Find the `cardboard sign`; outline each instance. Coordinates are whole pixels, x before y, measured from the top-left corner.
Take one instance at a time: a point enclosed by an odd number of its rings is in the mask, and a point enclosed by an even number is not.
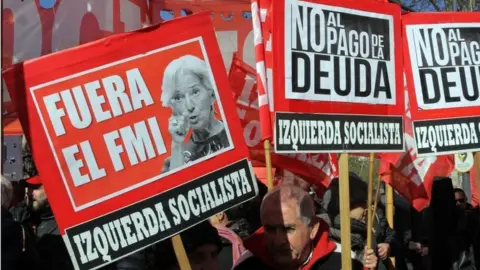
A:
[[[28,121],[34,157],[60,229],[76,269],[92,269],[111,262],[173,235],[206,219],[216,213],[252,198],[257,194],[257,187],[242,134],[209,13],[201,13],[133,32],[114,36],[24,63],[24,72],[27,95]]]
[[[443,13],[409,14],[404,16],[403,21],[405,61],[407,78],[412,105],[412,114],[416,146],[420,155],[427,155],[450,154],[464,152],[472,152],[480,150],[480,94],[480,24],[477,13]]]
[[[374,2],[369,5],[364,2],[352,1],[312,1],[281,0],[273,2],[273,49],[279,56],[274,58],[274,89],[283,89],[276,92],[273,99],[277,113],[275,121],[275,149],[280,152],[294,152],[300,150],[308,152],[397,152],[404,150],[402,121],[403,109],[403,91],[395,91],[403,88],[402,75],[402,57],[400,47],[400,9],[397,5]],[[314,138],[330,126],[334,127],[332,132],[337,141],[318,141]],[[288,138],[299,136],[303,133],[308,143],[299,149]],[[348,139],[340,131],[351,134]],[[349,125],[344,123],[344,119],[349,119]],[[357,117],[349,117],[349,115],[360,115]],[[311,129],[310,135],[304,133]],[[398,139],[395,134],[401,134]]]

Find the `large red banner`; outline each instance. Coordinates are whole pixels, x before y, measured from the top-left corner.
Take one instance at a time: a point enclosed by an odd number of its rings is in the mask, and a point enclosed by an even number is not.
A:
[[[105,0],[101,1],[79,0],[71,1],[59,0],[45,1],[39,0],[27,1],[5,0],[2,7],[2,34],[3,46],[2,53],[3,67],[22,61],[96,40],[112,34],[121,33],[138,29],[148,22],[157,23],[194,13],[205,11],[211,12],[217,35],[218,40],[226,68],[230,66],[231,57],[234,52],[238,53],[242,60],[251,65],[254,65],[253,36],[249,1],[233,1],[223,0],[219,1],[203,0],[199,1],[179,0]],[[49,2],[48,6],[43,2]]]
[[[104,0],[100,1],[82,0],[69,1],[63,0],[54,0],[50,1],[36,0],[28,1],[6,0],[2,2],[2,69],[13,64],[79,45],[111,35],[136,30],[149,23],[157,23],[203,11],[210,11],[225,67],[229,69],[233,53],[237,53],[244,62],[254,66],[253,34],[249,1],[233,1],[223,0],[219,1],[203,0],[190,1],[186,0]],[[3,91],[4,112],[11,112],[15,109],[10,103],[10,98],[7,91]]]

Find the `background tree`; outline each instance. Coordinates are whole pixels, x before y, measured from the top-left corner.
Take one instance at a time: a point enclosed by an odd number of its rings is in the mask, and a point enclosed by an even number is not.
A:
[[[349,155],[349,171],[355,173],[359,176],[365,181],[368,181],[369,165],[369,158],[360,156]],[[378,179],[378,173],[380,164],[380,160],[379,159],[375,159],[374,166],[374,172],[375,176],[374,178],[374,182],[375,184]]]
[[[461,11],[480,11],[480,0],[390,0],[391,3],[397,3],[401,5],[405,11],[412,11],[410,12],[419,11],[423,12],[448,11],[454,11],[452,10]]]

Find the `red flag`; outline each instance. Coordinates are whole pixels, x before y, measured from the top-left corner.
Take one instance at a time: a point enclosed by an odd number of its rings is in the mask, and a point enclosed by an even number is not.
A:
[[[234,55],[230,69],[229,76],[230,83],[237,105],[237,110],[244,132],[244,137],[249,148],[250,152],[251,158],[258,161],[264,162],[264,152],[261,135],[260,126],[259,99],[258,95],[257,72],[251,67]],[[303,178],[312,184],[326,187],[332,178],[337,176],[338,161],[335,154],[302,154],[284,155],[271,153],[271,157],[273,166],[287,170]]]
[[[261,136],[262,140],[271,139],[273,134],[272,130],[271,119],[269,104],[268,87],[269,85],[267,75],[265,48],[262,25],[262,18],[266,18],[265,10],[260,11],[260,0],[252,0],[251,5],[254,38],[256,69],[256,74],[258,83],[257,87],[258,91],[258,99],[261,129]]]

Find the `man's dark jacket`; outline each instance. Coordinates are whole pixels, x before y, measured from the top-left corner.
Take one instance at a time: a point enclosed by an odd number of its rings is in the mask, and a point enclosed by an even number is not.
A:
[[[15,270],[20,269],[21,258],[22,254],[22,229],[20,224],[14,221],[12,214],[6,209],[2,207],[1,210],[1,236],[2,234],[1,245],[2,249],[1,268],[3,270]]]
[[[50,209],[48,209],[40,214],[40,220],[36,228],[36,234],[37,248],[41,262],[39,269],[44,270],[68,270],[73,269],[72,263],[70,257],[58,228],[58,226]]]

